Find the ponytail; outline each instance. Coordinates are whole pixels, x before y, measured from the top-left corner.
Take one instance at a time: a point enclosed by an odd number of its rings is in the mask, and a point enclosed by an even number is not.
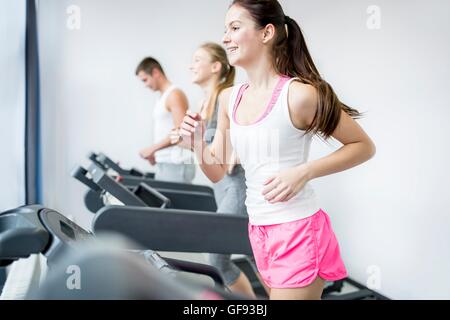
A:
[[[318,95],[317,110],[314,118],[310,126],[306,129],[306,133],[320,134],[326,139],[330,137],[335,130],[340,120],[342,110],[355,119],[361,118],[362,114],[357,110],[350,107],[341,102],[334,91],[331,85],[322,78],[317,69],[310,54],[300,28],[296,21],[286,16],[285,20],[287,31],[280,44],[275,50],[275,69],[280,73],[299,78],[301,82],[311,85],[316,89]]]

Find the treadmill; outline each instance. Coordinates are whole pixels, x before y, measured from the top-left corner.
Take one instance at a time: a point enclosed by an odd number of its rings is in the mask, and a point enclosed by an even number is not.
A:
[[[99,166],[106,170],[110,169],[116,172],[118,175],[126,177],[130,176],[131,177],[150,179],[154,179],[154,173],[150,172],[143,172],[135,168],[127,169],[122,168],[118,163],[114,161],[103,153],[99,153],[91,152],[88,154],[88,158]]]
[[[154,208],[156,212],[161,213],[158,221],[150,225],[141,225],[139,219],[128,217],[129,223],[136,223],[135,227],[144,228],[142,232],[157,233],[149,244],[142,239],[146,246],[151,245],[157,250],[177,252],[200,252],[252,255],[252,251],[247,232],[248,218],[241,215],[225,215],[216,213],[215,201],[212,196],[194,192],[183,192],[181,202],[177,191],[169,192],[163,189],[157,190],[143,183],[134,188],[127,188],[109,176],[100,168],[92,165],[89,170],[78,168],[72,175],[92,189],[110,193],[126,207],[133,207]],[[267,296],[247,257],[233,257],[233,261],[248,275],[256,294],[260,296]],[[180,225],[185,230],[189,230],[189,236],[179,238],[175,235],[180,233]],[[105,213],[93,223],[101,230]],[[104,229],[113,231],[115,223],[123,223],[114,221]],[[210,247],[198,246],[198,243],[208,243]],[[95,216],[98,216],[102,210],[98,210]],[[103,208],[103,202],[98,206]],[[156,227],[156,231],[151,228]]]
[[[111,171],[115,173],[114,178],[116,178],[124,185],[132,187],[136,186],[143,182],[154,188],[160,188],[180,190],[196,191],[210,193],[214,196],[214,192],[212,188],[208,186],[191,184],[178,182],[173,182],[158,180],[154,180],[154,173],[143,173],[134,168],[128,170],[124,169],[104,154],[102,153],[97,154],[92,152],[87,156],[95,165],[101,168],[106,172]]]
[[[93,163],[87,170],[82,167],[75,168],[72,172],[72,176],[88,187],[89,189],[84,198],[86,207],[92,212],[95,213],[104,206],[103,197],[107,191],[109,193],[126,205],[135,206],[144,206],[148,205],[153,206],[152,201],[156,198],[147,195],[157,192],[157,198],[161,200],[164,196],[165,207],[188,210],[195,210],[213,212],[217,210],[214,194],[207,192],[192,189],[190,190],[173,189],[164,187],[153,187],[146,182],[142,181],[138,184],[134,186],[128,186],[124,185],[112,177],[101,167]],[[145,201],[150,201],[149,205]]]
[[[125,204],[134,202],[136,204],[121,206],[105,206],[95,216],[93,222],[93,232],[106,231],[113,231],[124,235],[145,246],[161,251],[231,254],[253,255],[248,236],[248,217],[235,214],[222,214],[214,212],[171,208],[170,202],[171,200],[150,187],[146,186],[137,193],[124,188],[114,193],[117,198]],[[322,298],[329,300],[379,300],[387,298],[349,278],[341,280],[326,283]],[[248,263],[244,263],[242,269],[250,278],[255,289],[260,288],[259,281],[248,267]],[[110,178],[107,184],[103,181],[99,185],[119,188],[120,184]],[[339,294],[343,288],[345,282],[356,288],[355,291]],[[265,296],[264,291],[258,290],[259,296]]]
[[[94,234],[85,230],[56,211],[39,205],[30,205],[0,213],[0,266],[7,266],[19,259],[28,257],[32,254],[43,254],[47,259],[50,275],[53,268],[64,261],[63,257],[70,253],[79,254],[79,244],[89,241],[94,241]],[[209,276],[214,282],[215,288],[219,293],[225,290],[222,278],[215,268],[208,265],[168,258],[164,258],[152,250],[145,250],[145,260],[158,270],[168,270],[172,272],[189,272]],[[151,248],[135,245],[130,243],[126,249],[142,252],[143,248]]]

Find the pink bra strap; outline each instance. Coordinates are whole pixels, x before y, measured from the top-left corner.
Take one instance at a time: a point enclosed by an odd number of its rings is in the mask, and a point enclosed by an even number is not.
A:
[[[263,119],[270,113],[274,106],[284,86],[284,84],[291,78],[284,76],[282,76],[279,81],[273,92],[271,99],[265,111],[254,123],[258,123],[259,122]]]
[[[243,84],[240,88],[237,95],[233,109],[233,121],[234,119],[235,123],[238,123],[236,119],[236,112],[238,105],[239,105],[242,98],[244,91],[250,86],[247,84]]]
[[[253,123],[251,124],[255,124],[259,122],[263,119],[270,113],[274,106],[286,82],[290,80],[291,78],[287,76],[281,76],[272,94],[271,100],[269,102],[263,114]],[[250,86],[247,84],[243,84],[240,88],[237,97],[236,96],[235,104],[233,108],[233,120],[237,123],[238,123],[236,117],[236,111],[239,105],[242,98],[244,91]]]

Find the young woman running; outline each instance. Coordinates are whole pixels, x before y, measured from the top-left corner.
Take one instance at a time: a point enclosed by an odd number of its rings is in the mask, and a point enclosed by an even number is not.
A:
[[[333,281],[347,277],[347,272],[341,257],[338,242],[332,229],[328,215],[322,210],[313,190],[308,182],[313,179],[346,170],[370,159],[375,153],[375,145],[354,119],[362,115],[358,111],[341,103],[330,85],[322,78],[314,64],[299,26],[294,20],[285,15],[281,6],[276,0],[234,0],[227,13],[225,22],[226,30],[223,39],[231,66],[241,66],[247,73],[248,82],[223,91],[219,97],[220,103],[218,129],[212,144],[208,146],[201,140],[205,125],[199,114],[188,112],[184,118],[180,130],[183,145],[190,146],[199,160],[201,168],[208,178],[214,182],[219,181],[225,176],[233,149],[245,170],[246,182],[246,203],[249,216],[249,236],[258,269],[265,282],[270,288],[270,299],[320,299],[326,280]],[[340,149],[320,159],[307,161],[312,137],[316,134],[326,139],[332,137],[344,144]]]

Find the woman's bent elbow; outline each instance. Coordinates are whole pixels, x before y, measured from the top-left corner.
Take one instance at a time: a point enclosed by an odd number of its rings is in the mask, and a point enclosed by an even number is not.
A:
[[[216,170],[211,174],[207,175],[207,176],[211,182],[216,183],[222,180],[224,177],[226,173],[226,169],[221,168],[223,169],[221,170]]]
[[[219,174],[221,175],[216,175],[212,177],[209,177],[210,181],[214,183],[218,183],[220,181],[224,178],[225,174]]]
[[[369,159],[373,158],[375,156],[376,152],[376,148],[375,144],[371,141],[369,145]]]

